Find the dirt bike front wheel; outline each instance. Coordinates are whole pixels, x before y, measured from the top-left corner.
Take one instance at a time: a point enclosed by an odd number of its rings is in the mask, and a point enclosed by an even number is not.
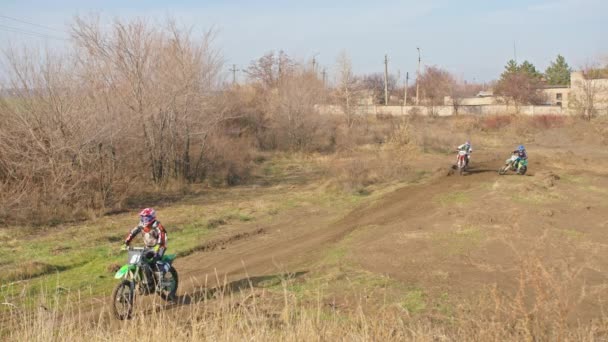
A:
[[[519,168],[518,173],[520,175],[525,175],[526,171],[527,173],[527,167],[525,166],[523,166]]]
[[[116,318],[120,320],[130,319],[132,315],[135,295],[134,287],[133,283],[127,280],[122,280],[114,289],[112,295],[112,310]]]
[[[159,294],[161,298],[168,301],[172,301],[176,299],[176,294],[179,283],[178,274],[175,268],[171,266],[168,272],[164,276],[164,277],[161,281],[161,290]]]

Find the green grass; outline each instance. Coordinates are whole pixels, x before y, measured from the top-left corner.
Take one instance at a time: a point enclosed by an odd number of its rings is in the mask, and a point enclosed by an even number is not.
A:
[[[129,230],[137,223],[137,210],[131,212],[99,218],[79,223],[52,227],[9,227],[0,231],[0,237],[7,243],[0,251],[0,264],[3,270],[0,274],[0,297],[11,303],[34,304],[38,293],[46,291],[56,293],[61,296],[76,293],[97,297],[108,295],[115,284],[114,268],[125,263],[126,254],[118,250]],[[235,225],[263,224],[290,210],[303,207],[323,208],[339,217],[349,210],[364,202],[370,202],[404,184],[376,184],[369,195],[355,194],[337,190],[314,176],[318,168],[314,163],[296,158],[283,158],[279,157],[262,163],[265,173],[269,179],[276,181],[277,186],[264,186],[238,187],[230,189],[205,190],[156,208],[161,221],[168,231],[169,239],[168,253],[186,255],[205,244],[218,232]],[[315,278],[305,284],[295,283],[293,279],[282,280],[280,286],[288,284],[289,290],[305,297],[314,292],[331,288],[331,279],[340,278],[343,290],[354,284],[359,287],[388,286],[384,277],[352,268],[350,275],[344,275],[339,267],[351,267],[344,261],[350,252],[350,236],[328,251],[322,262],[333,271],[327,276]],[[426,174],[420,173],[417,180],[424,178]],[[139,236],[134,243],[140,243]]]
[[[584,233],[577,230],[571,229],[560,229],[560,233],[565,237],[576,240],[583,238],[585,234]]]
[[[399,304],[410,313],[415,314],[419,313],[426,309],[427,303],[425,293],[421,289],[415,288],[408,291],[403,298]]]
[[[44,289],[62,288],[66,291],[82,291],[91,295],[100,295],[109,292],[115,283],[111,265],[119,265],[125,262],[126,254],[120,252],[119,248],[129,229],[124,229],[132,219],[131,215],[125,215],[114,222],[92,222],[84,225],[58,229],[54,232],[48,232],[33,240],[24,239],[0,251],[0,258],[6,262],[5,270],[0,277],[1,282],[6,285],[21,280],[27,280],[25,284],[28,293],[33,294]],[[252,220],[253,216],[234,210],[229,210],[217,217],[208,218],[199,208],[187,211],[179,206],[175,208],[164,208],[163,212],[167,218],[174,214],[174,220],[162,221],[168,231],[170,241],[168,253],[184,253],[205,242],[217,223],[229,221],[247,222]],[[3,295],[11,297],[18,295],[22,289],[22,283],[6,286],[1,290]],[[133,243],[140,243],[139,236]],[[91,226],[96,223],[102,227]],[[198,218],[193,212],[198,211]],[[188,223],[187,218],[193,220]]]
[[[79,291],[88,295],[97,296],[108,294],[115,284],[112,268],[125,262],[126,255],[119,252],[119,247],[130,229],[137,223],[137,216],[135,212],[105,217],[76,224],[53,227],[14,227],[1,230],[0,235],[7,247],[0,249],[0,258],[4,270],[0,274],[0,297],[30,303],[36,296],[20,299],[22,293],[34,294],[44,290],[55,291],[58,287],[62,293]],[[186,254],[204,244],[218,231],[229,225],[246,225],[254,221],[265,222],[290,209],[308,206],[323,207],[339,212],[351,208],[362,201],[364,197],[334,191],[313,181],[309,185],[266,187],[240,187],[228,191],[221,189],[203,192],[197,196],[188,196],[167,206],[157,208],[159,218],[168,231],[169,239],[168,253]],[[285,178],[302,180],[315,171],[316,166],[294,158],[279,158],[270,161],[266,172],[280,183]],[[139,236],[134,243],[140,243]]]
[[[442,315],[452,320],[454,316],[456,311],[454,307],[450,302],[449,298],[449,294],[446,292],[442,292],[437,298],[435,305],[435,310]]]

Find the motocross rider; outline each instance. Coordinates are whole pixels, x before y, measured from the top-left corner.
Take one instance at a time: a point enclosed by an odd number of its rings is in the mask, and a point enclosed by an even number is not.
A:
[[[512,152],[513,155],[517,155],[517,159],[512,163],[517,166],[521,160],[527,160],[528,158],[525,148],[523,145],[519,145],[517,149]],[[510,160],[507,160],[507,164],[509,161]]]
[[[457,152],[464,151],[466,152],[466,155],[465,162],[468,167],[471,151],[472,153],[472,147],[470,141],[467,140],[465,143],[457,147]],[[458,160],[457,158],[457,162],[458,164]]]
[[[139,214],[140,220],[137,226],[130,231],[124,242],[123,249],[127,248],[134,237],[143,231],[143,239],[146,248],[150,248],[153,255],[150,265],[157,274],[158,278],[158,285],[164,277],[164,275],[168,270],[169,264],[165,263],[161,261],[167,247],[167,235],[165,229],[157,219],[155,210],[152,208],[144,208]]]

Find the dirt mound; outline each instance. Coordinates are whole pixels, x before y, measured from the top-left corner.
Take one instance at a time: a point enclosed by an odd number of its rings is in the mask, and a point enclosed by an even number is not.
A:
[[[543,171],[538,173],[537,175],[542,181],[546,187],[553,187],[556,183],[558,181],[561,179],[559,176],[552,171],[548,170],[549,171]]]

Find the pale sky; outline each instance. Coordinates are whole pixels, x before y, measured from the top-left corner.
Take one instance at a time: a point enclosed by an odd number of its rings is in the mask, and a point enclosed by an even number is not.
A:
[[[123,18],[144,17],[153,22],[162,22],[168,15],[187,26],[193,25],[200,32],[215,26],[219,32],[215,46],[221,50],[226,62],[226,71],[233,64],[242,69],[269,50],[282,50],[298,60],[310,60],[313,56],[332,74],[339,52],[345,49],[351,58],[355,74],[383,72],[384,54],[388,54],[391,73],[404,75],[407,70],[411,75],[416,71],[417,46],[421,47],[423,64],[441,66],[467,81],[487,81],[498,78],[508,60],[514,57],[514,44],[518,61],[528,60],[543,71],[558,54],[564,55],[568,63],[575,68],[608,55],[608,0],[401,0],[351,1],[308,0],[304,1],[184,0],[79,0],[0,0],[0,48],[21,43],[61,48],[70,23],[74,15],[97,13],[106,21],[118,16]]]

